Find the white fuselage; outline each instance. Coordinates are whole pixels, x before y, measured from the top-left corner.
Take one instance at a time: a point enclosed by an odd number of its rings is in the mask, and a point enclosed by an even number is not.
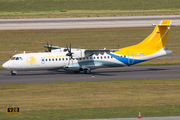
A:
[[[35,53],[17,54],[12,57],[13,58],[15,59],[11,59],[5,63],[3,65],[4,68],[11,71],[16,71],[35,70],[41,70],[58,69],[62,69],[76,71],[80,68],[85,67],[92,69],[94,69],[102,67],[116,67],[125,66],[125,64],[119,61],[113,57],[106,53],[105,53],[102,55],[93,55],[89,57],[84,58],[80,58],[70,59],[70,57],[65,55],[68,53],[66,52],[58,52],[53,53],[49,52],[44,52],[46,53]]]
[[[139,63],[145,61],[155,58],[172,53],[172,51],[164,50],[164,48],[153,54],[146,56],[138,57],[122,55],[111,52],[109,54],[105,52],[102,54],[95,55],[95,54],[88,57],[79,58],[75,58],[71,59],[71,57],[66,55],[69,52],[54,52],[34,53],[15,54],[10,60],[5,63],[4,63],[2,67],[6,69],[11,71],[11,72],[16,74],[18,70],[19,71],[38,70],[55,70],[62,69],[70,71],[83,71],[86,73],[91,70],[94,69],[105,67],[117,67],[128,66]]]

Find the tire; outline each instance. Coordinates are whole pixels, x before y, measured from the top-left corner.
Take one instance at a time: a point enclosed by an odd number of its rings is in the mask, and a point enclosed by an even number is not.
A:
[[[86,74],[90,74],[91,72],[91,70],[87,69],[85,69],[84,72]]]
[[[17,73],[12,73],[12,76],[15,76],[16,74]]]

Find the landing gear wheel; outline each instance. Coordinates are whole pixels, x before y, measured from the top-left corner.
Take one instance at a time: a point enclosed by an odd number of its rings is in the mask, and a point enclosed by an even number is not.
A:
[[[91,72],[91,70],[87,69],[85,69],[84,72],[86,74],[90,74]]]
[[[14,77],[17,73],[17,71],[11,71],[11,73]]]
[[[15,74],[17,73],[12,73],[13,76],[17,75]]]

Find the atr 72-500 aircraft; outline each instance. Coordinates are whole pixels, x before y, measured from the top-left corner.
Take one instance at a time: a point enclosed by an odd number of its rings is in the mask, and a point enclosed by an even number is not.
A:
[[[84,73],[91,73],[91,70],[104,67],[117,67],[128,66],[132,65],[152,59],[165,55],[171,54],[172,52],[173,51],[165,50],[165,47],[167,39],[171,24],[171,20],[163,20],[157,24],[153,32],[144,40],[140,43],[136,45],[131,46],[116,50],[108,50],[104,49],[100,50],[76,49],[71,49],[71,46],[66,48],[63,48],[49,45],[43,46],[49,49],[49,51],[48,52],[40,53],[28,53],[18,54],[14,55],[11,59],[2,65],[2,67],[10,71],[11,71],[12,75],[16,75],[17,71],[36,70],[49,70],[62,69],[66,70],[73,71],[78,74],[80,71],[84,71]],[[50,50],[53,49],[55,50]]]

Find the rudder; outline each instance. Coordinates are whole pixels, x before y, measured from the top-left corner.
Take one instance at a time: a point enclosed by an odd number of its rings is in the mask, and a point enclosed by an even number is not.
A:
[[[171,24],[171,20],[164,20],[162,21],[156,25],[156,26],[152,33],[144,40],[140,43],[136,45],[134,45],[140,49],[148,49],[155,50],[159,50],[165,47],[167,39]]]

